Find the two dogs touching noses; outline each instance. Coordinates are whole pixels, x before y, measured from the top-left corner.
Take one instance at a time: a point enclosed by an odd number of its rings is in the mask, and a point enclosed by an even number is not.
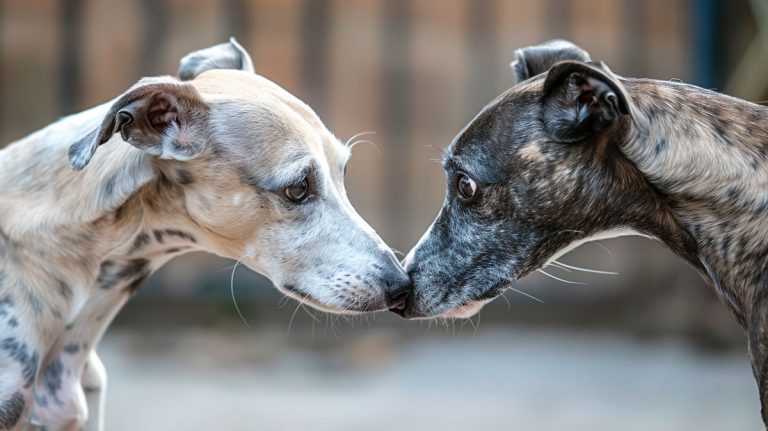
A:
[[[307,105],[254,72],[252,60],[240,45],[233,41],[191,53],[182,59],[178,77],[144,78],[113,101],[54,123],[0,151],[0,364],[0,429],[102,430],[107,375],[94,349],[111,320],[147,276],[173,257],[198,249],[234,259],[269,277],[281,292],[319,309],[339,313],[359,313],[389,309],[407,318],[469,317],[519,279],[586,241],[633,233],[658,239],[700,271],[712,284],[749,336],[749,350],[767,422],[768,390],[768,336],[764,330],[768,316],[768,249],[765,186],[768,182],[766,108],[684,84],[622,78],[569,42],[557,41],[517,51],[513,67],[518,83],[491,103],[460,132],[446,153],[447,197],[438,217],[401,265],[387,245],[350,205],[342,181],[349,153]]]

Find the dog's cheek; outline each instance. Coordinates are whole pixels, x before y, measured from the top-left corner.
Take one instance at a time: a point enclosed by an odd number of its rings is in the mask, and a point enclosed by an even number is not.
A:
[[[187,193],[185,203],[187,212],[193,219],[195,223],[205,227],[219,236],[227,238],[252,238],[262,226],[270,225],[276,217],[267,199],[254,194],[251,190],[234,189],[223,193],[211,188],[206,190],[197,190],[193,193]]]

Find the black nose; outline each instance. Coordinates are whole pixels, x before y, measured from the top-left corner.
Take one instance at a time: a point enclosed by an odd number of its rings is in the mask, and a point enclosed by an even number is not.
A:
[[[412,284],[410,278],[404,270],[397,263],[395,268],[386,278],[386,299],[388,308],[392,310],[402,310],[406,308],[408,299],[412,289]]]
[[[409,282],[387,291],[388,306],[390,310],[402,316],[407,306],[407,301],[410,296],[412,288],[411,283]]]
[[[397,260],[394,255],[390,253],[387,257],[390,263],[384,270],[383,277],[386,290],[386,304],[389,309],[394,312],[400,314],[406,309],[409,297],[412,290],[411,278],[409,276]]]

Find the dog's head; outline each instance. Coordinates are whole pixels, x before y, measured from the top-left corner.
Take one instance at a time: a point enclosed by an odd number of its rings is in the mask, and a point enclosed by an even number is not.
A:
[[[306,104],[268,80],[255,74],[249,56],[235,41],[189,54],[181,60],[179,80],[171,77],[143,79],[112,103],[98,131],[70,148],[70,162],[74,169],[83,169],[90,162],[97,164],[100,155],[125,144],[131,159],[147,161],[159,177],[147,194],[148,208],[173,228],[173,223],[191,226],[200,248],[234,259],[268,276],[283,293],[318,308],[335,312],[357,312],[381,310],[393,306],[394,296],[408,286],[409,280],[390,249],[352,207],[346,195],[343,180],[350,149],[339,142]],[[103,143],[107,149],[95,152]]]
[[[405,266],[415,286],[407,310],[399,312],[409,317],[468,317],[498,295],[513,281],[544,265],[568,248],[594,235],[629,225],[626,216],[649,202],[642,177],[621,154],[617,144],[641,117],[620,80],[604,64],[590,62],[586,52],[567,42],[558,42],[519,50],[513,68],[517,75],[518,83],[489,104],[457,136],[446,153],[444,164],[447,181],[447,194],[439,215],[405,260]],[[627,202],[635,202],[638,208],[629,208]]]

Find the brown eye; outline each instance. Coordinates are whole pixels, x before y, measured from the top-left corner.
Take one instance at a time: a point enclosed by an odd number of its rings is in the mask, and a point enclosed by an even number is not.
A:
[[[477,188],[476,182],[464,173],[459,173],[457,177],[456,184],[457,190],[461,198],[465,200],[469,200],[473,198],[476,192]]]
[[[292,201],[296,203],[300,203],[304,201],[308,197],[309,193],[309,183],[307,178],[305,177],[298,183],[288,187],[284,191],[287,198]]]

